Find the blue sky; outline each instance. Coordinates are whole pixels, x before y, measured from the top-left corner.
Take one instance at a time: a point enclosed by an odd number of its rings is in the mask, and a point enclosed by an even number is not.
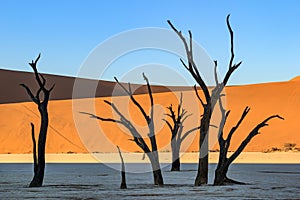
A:
[[[25,71],[32,71],[27,63],[41,52],[42,56],[39,67],[41,72],[63,75],[76,76],[82,64],[92,50],[99,44],[116,34],[133,29],[147,27],[154,27],[169,28],[166,20],[170,19],[178,28],[185,32],[190,29],[193,33],[194,38],[207,52],[211,58],[218,61],[221,75],[226,71],[229,57],[229,37],[225,22],[226,15],[231,12],[231,24],[235,33],[235,43],[236,61],[242,60],[243,64],[232,77],[229,84],[242,84],[288,80],[300,74],[300,1],[285,0],[257,0],[239,1],[235,0],[227,1],[190,1],[128,0],[78,1],[74,0],[29,1],[1,0],[0,5],[0,68],[5,69],[11,69]],[[170,64],[175,68],[182,68],[177,58],[170,57]],[[100,78],[110,80],[118,72],[117,68]],[[126,69],[131,70],[129,59],[124,65],[128,65]]]

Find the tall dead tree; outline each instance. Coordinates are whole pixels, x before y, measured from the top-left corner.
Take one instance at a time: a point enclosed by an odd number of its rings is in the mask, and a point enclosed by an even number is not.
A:
[[[242,62],[236,63],[238,64],[233,64],[234,58],[234,51],[233,32],[229,20],[230,15],[228,15],[226,19],[227,27],[229,31],[230,35],[230,41],[231,49],[230,47],[231,57],[229,63],[228,69],[224,77],[222,82],[215,86],[213,90],[210,91],[207,85],[203,79],[194,60],[193,55],[193,50],[192,43],[193,43],[191,31],[188,31],[189,35],[189,44],[186,40],[181,31],[178,31],[172,23],[168,20],[170,26],[178,36],[183,43],[186,53],[188,65],[181,58],[180,60],[183,65],[189,72],[200,87],[203,94],[204,94],[205,100],[204,102],[199,96],[196,85],[194,88],[197,96],[203,108],[203,113],[200,120],[200,128],[199,151],[199,155],[198,170],[194,185],[199,186],[203,184],[207,184],[208,180],[208,156],[209,152],[208,141],[208,136],[211,118],[216,103],[228,81],[233,72],[240,66]],[[217,68],[217,61],[214,61],[215,67],[215,73]]]
[[[40,53],[36,60],[29,63],[34,72],[35,79],[39,87],[35,95],[28,86],[24,84],[19,84],[24,88],[31,99],[38,107],[39,112],[41,117],[39,135],[38,139],[37,152],[36,151],[36,143],[34,129],[34,125],[35,124],[31,123],[32,135],[33,149],[34,171],[34,176],[29,186],[30,187],[41,187],[43,183],[45,167],[45,150],[47,134],[48,124],[48,113],[47,108],[50,94],[53,89],[55,85],[54,83],[50,89],[46,89],[46,80],[43,75],[38,72],[37,67],[37,63],[40,58]]]
[[[171,122],[165,119],[164,120],[168,126],[171,132],[171,142],[172,158],[172,162],[171,171],[180,171],[180,151],[181,145],[185,138],[191,133],[195,131],[201,127],[195,127],[183,133],[183,128],[184,128],[183,124],[184,122],[191,114],[188,115],[186,110],[182,108],[182,94],[181,92],[180,101],[177,108],[177,114],[176,112],[173,108],[172,104],[168,107],[167,108],[169,112],[170,113],[166,114],[171,120]]]
[[[83,114],[88,114],[93,118],[100,119],[98,120],[117,123],[122,125],[129,131],[133,138],[132,140],[141,148],[148,157],[151,163],[152,171],[153,171],[154,183],[156,185],[162,185],[164,184],[161,170],[159,160],[157,145],[155,132],[154,121],[154,102],[151,87],[148,79],[143,72],[143,77],[147,84],[148,93],[150,101],[150,114],[147,114],[145,110],[139,102],[134,98],[130,83],[128,83],[128,88],[121,84],[115,76],[114,78],[117,83],[127,94],[136,107],[137,107],[145,120],[146,121],[149,133],[148,134],[148,138],[150,141],[151,147],[149,147],[139,131],[134,127],[133,123],[129,120],[122,114],[114,103],[104,100],[105,103],[109,105],[112,109],[119,117],[119,119],[116,119],[99,117],[93,114],[87,113]]]
[[[230,112],[225,110],[220,99],[219,104],[222,116],[220,123],[218,137],[218,142],[220,147],[220,151],[218,164],[215,173],[214,185],[237,184],[243,184],[243,183],[233,180],[227,177],[227,173],[230,165],[240,154],[251,140],[254,137],[259,134],[259,130],[264,127],[269,125],[266,123],[273,118],[278,118],[283,120],[284,118],[278,115],[273,115],[267,118],[257,125],[248,135],[242,142],[236,150],[232,155],[228,157],[227,155],[230,145],[231,140],[233,135],[245,118],[251,109],[248,107],[245,108],[239,120],[234,127],[232,127],[228,134],[226,139],[224,139],[224,127]]]

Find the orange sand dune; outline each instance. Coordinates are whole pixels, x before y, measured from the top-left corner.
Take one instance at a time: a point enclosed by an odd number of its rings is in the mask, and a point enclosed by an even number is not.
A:
[[[112,101],[119,107],[121,111],[128,114],[132,119],[144,136],[148,135],[145,125],[145,121],[135,107],[128,100],[127,96],[120,96],[118,97],[100,97],[96,99],[80,99],[74,100],[74,108],[71,100],[58,100],[49,102],[49,110],[50,124],[46,149],[48,153],[95,152],[108,152],[115,151],[115,145],[119,145],[125,151],[142,151],[129,139],[133,139],[121,126],[108,122],[100,122],[80,112],[93,112],[94,102],[96,106],[96,113],[101,116],[108,117],[113,117],[113,114],[109,106],[102,101],[105,99]],[[299,148],[300,142],[300,128],[299,124],[300,118],[300,79],[294,79],[293,81],[239,86],[231,86],[226,88],[226,104],[231,113],[228,119],[227,130],[234,125],[239,118],[245,106],[250,106],[251,110],[244,122],[234,136],[232,143],[231,150],[234,150],[240,142],[254,126],[269,116],[274,114],[278,114],[284,117],[284,121],[277,119],[270,121],[269,126],[261,129],[261,134],[254,138],[245,150],[248,151],[262,151],[274,147],[281,148],[284,143],[296,143]],[[28,153],[32,152],[30,121],[36,125],[36,135],[38,129],[39,117],[36,105],[30,102],[24,103],[4,104],[0,104],[0,113],[1,117],[0,128],[0,153]],[[167,92],[154,94],[154,100],[156,105],[155,114],[158,144],[161,151],[169,151],[170,147],[169,143],[170,135],[169,131],[162,120],[165,116],[166,108],[171,103],[176,106],[180,95],[179,91],[175,93]],[[186,130],[199,124],[199,119],[198,102],[195,98],[194,91],[183,91],[184,107],[189,113],[194,113],[186,122],[185,126]],[[198,151],[198,134],[191,134],[184,143],[182,149],[192,151]],[[148,112],[149,108],[149,99],[146,94],[136,95],[137,100],[142,102]],[[217,149],[216,138],[211,134],[210,149]]]

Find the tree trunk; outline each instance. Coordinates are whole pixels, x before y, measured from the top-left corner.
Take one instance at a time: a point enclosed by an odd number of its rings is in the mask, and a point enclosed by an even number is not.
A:
[[[161,169],[160,169],[153,171],[154,181],[154,185],[159,185],[160,186],[164,185],[163,179],[161,171]]]
[[[221,164],[219,162],[217,169],[215,171],[215,175],[214,184],[212,185],[216,186],[227,185],[237,184],[244,185],[245,183],[233,180],[227,177],[227,173],[230,165],[227,160]]]
[[[29,186],[30,187],[41,187],[43,183],[45,167],[45,150],[47,133],[48,125],[48,118],[47,105],[41,104],[39,107],[39,111],[41,115],[41,123],[39,135],[38,144],[38,153],[37,164],[36,169],[34,173],[34,176]]]
[[[126,172],[122,170],[121,173],[121,178],[122,178],[121,182],[120,189],[127,189],[126,178]]]
[[[177,139],[173,138],[171,143],[172,155],[172,164],[171,171],[180,171],[180,159],[179,154],[180,150],[180,146],[179,142],[181,141],[177,141],[175,140]]]
[[[41,164],[38,164],[37,170],[34,174],[34,176],[29,186],[30,187],[41,187],[43,183],[44,174],[45,164],[45,163]]]
[[[215,175],[214,184],[215,186],[220,185],[224,185],[225,176],[223,171],[221,170],[223,169],[218,169],[215,171]]]
[[[224,174],[224,168],[225,164],[227,161],[227,152],[225,148],[225,141],[223,139],[222,135],[219,135],[220,138],[218,138],[220,149],[218,163],[217,167],[215,171],[214,185],[223,185],[226,174]],[[220,128],[223,128],[221,125]],[[225,124],[220,124],[223,125]]]
[[[162,174],[158,158],[158,156],[157,152],[152,152],[147,154],[150,160],[152,168],[154,181],[154,185],[160,185],[158,186],[164,185]]]
[[[171,171],[180,171],[180,159],[178,156],[177,159],[173,160],[172,163]]]
[[[208,137],[210,121],[212,113],[211,103],[208,103],[204,109],[204,114],[201,120],[200,125],[200,129],[199,148],[199,157],[198,170],[194,185],[197,186],[208,183],[208,160],[209,152]]]
[[[208,180],[208,155],[204,156],[203,158],[199,158],[198,170],[194,185],[197,186],[204,185],[202,184],[207,184]]]
[[[219,162],[217,169],[215,171],[215,176],[214,183],[215,187],[217,185],[225,185],[225,182],[227,178],[227,174],[228,168],[225,163],[220,164]]]

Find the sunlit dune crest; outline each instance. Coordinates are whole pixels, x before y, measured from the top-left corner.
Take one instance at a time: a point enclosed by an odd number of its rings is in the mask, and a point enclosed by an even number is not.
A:
[[[300,76],[295,76],[297,77],[292,78],[290,81],[300,81]]]

